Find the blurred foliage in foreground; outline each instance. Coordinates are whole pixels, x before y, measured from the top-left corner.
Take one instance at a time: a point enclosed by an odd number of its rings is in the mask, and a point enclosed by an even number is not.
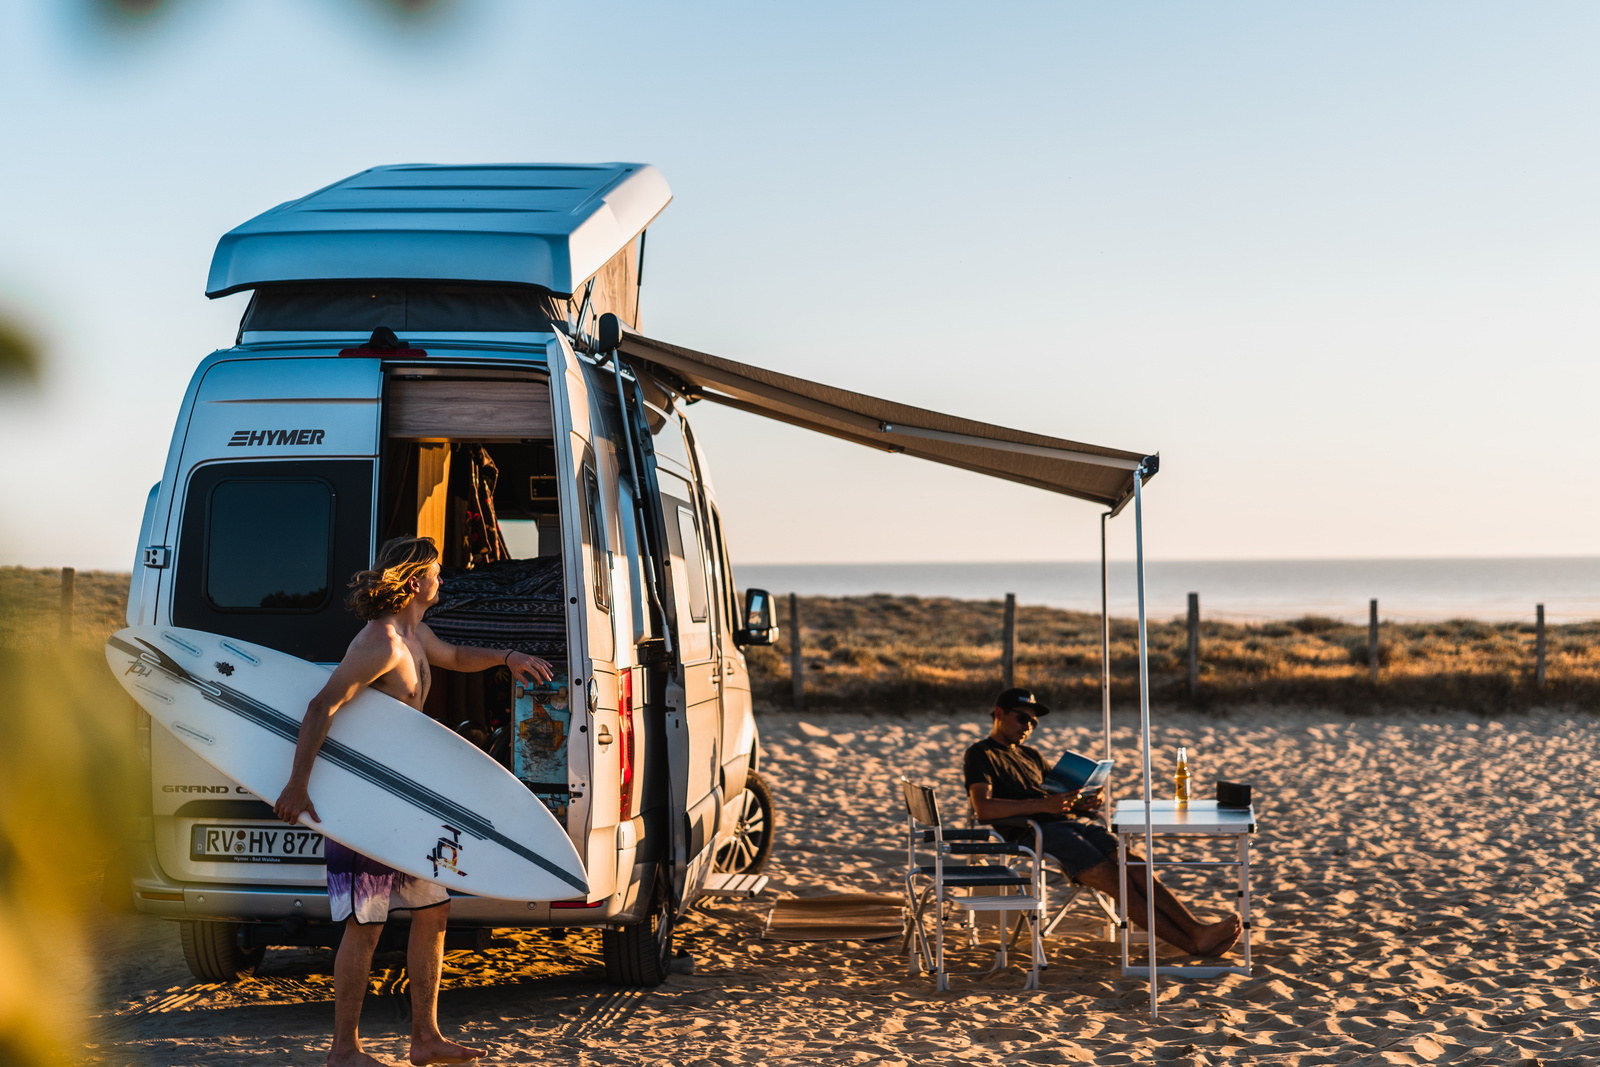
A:
[[[22,329],[10,321],[0,318],[0,378],[35,380],[40,371],[40,353],[37,345]]]
[[[1375,687],[1369,680],[1367,627],[1314,616],[1286,622],[1255,624],[1201,622],[1200,702],[1214,706],[1261,702],[1366,710],[1377,707],[1446,708],[1490,712],[1547,704],[1600,708],[1600,622],[1547,626],[1547,687],[1541,695],[1534,687],[1534,625],[1460,620],[1425,623],[1383,623],[1380,632],[1380,680]],[[1003,602],[877,595],[852,597],[800,597],[806,707],[893,711],[941,708],[984,711],[1000,688]],[[1097,614],[1018,605],[1015,680],[1050,705],[1098,709],[1100,701],[1100,620]],[[1162,703],[1187,703],[1187,626],[1182,617],[1149,624],[1152,696]],[[758,706],[782,709],[790,704],[789,633],[775,647],[747,650]],[[1135,621],[1114,618],[1110,624],[1113,706],[1137,703],[1137,630]],[[787,597],[778,597],[778,622],[787,631]]]
[[[100,891],[100,869],[123,835],[133,807],[135,761],[130,700],[109,673],[100,646],[105,636],[62,647],[57,615],[38,616],[19,594],[16,569],[0,570],[0,618],[5,622],[0,644],[0,961],[0,1064],[53,1064],[74,1058],[84,1039],[83,1024],[92,996],[90,916]],[[49,624],[19,643],[15,625],[22,617]]]

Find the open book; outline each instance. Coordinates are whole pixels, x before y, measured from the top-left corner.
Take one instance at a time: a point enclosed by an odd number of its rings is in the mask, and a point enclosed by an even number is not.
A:
[[[1069,750],[1063,754],[1055,766],[1044,777],[1042,785],[1053,793],[1079,791],[1087,793],[1104,788],[1114,764],[1111,760],[1096,760]]]

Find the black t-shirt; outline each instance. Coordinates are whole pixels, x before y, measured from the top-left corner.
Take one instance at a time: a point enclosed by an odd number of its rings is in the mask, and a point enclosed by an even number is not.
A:
[[[1048,767],[1037,749],[1021,744],[1003,746],[991,736],[971,746],[965,754],[963,767],[965,786],[988,783],[992,798],[1010,800],[1041,798],[1051,794],[1042,782]],[[1051,822],[1064,820],[1066,816],[1055,814],[1036,814],[985,821],[998,826],[1026,825],[1027,821]]]

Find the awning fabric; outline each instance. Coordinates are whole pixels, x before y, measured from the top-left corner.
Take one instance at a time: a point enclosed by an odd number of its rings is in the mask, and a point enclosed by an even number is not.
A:
[[[1147,479],[1156,472],[1156,457],[993,425],[886,400],[710,355],[634,334],[625,334],[620,353],[629,364],[671,384],[689,399],[710,401],[886,451],[898,452],[1120,509],[1132,495],[1134,472],[1144,465]]]

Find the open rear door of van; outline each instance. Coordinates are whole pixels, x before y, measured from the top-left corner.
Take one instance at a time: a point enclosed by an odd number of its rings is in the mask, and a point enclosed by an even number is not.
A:
[[[611,582],[611,560],[616,522],[607,512],[602,486],[616,477],[609,458],[603,463],[597,455],[591,394],[582,365],[563,338],[550,342],[548,352],[567,610],[569,700],[572,713],[568,753],[570,796],[567,824],[569,835],[585,861],[592,901],[604,900],[617,890],[619,799],[618,690]]]

